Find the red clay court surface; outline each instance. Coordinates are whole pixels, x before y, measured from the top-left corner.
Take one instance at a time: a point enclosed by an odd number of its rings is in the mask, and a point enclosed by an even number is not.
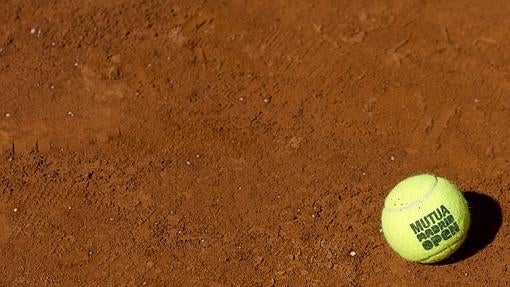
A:
[[[510,279],[509,227],[506,222],[510,201],[510,2],[501,0],[445,1],[280,1],[268,0],[246,1],[98,1],[7,1],[0,4],[0,286],[507,286]],[[380,216],[385,195],[401,178],[427,171],[453,180],[466,195],[472,210],[473,224],[467,243],[449,261],[433,266],[407,263],[389,248],[380,231]]]

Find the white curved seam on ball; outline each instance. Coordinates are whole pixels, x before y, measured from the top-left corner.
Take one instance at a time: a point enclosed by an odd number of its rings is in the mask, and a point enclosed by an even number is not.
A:
[[[434,191],[438,183],[438,179],[435,175],[435,182],[431,189],[425,194],[419,198],[409,203],[406,206],[394,208],[385,209],[389,212],[402,211],[415,206],[422,202],[423,201],[431,195]]]

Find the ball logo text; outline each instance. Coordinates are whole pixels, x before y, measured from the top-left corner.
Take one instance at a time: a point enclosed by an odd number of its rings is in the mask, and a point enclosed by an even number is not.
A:
[[[417,239],[425,250],[430,250],[435,247],[439,246],[442,241],[446,241],[452,238],[457,233],[460,231],[459,227],[454,217],[448,209],[443,204],[427,215],[413,223],[410,224],[410,227],[416,236]]]

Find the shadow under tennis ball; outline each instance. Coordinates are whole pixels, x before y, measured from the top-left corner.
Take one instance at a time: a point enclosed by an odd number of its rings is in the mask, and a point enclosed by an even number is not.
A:
[[[467,191],[463,193],[468,202],[471,218],[471,224],[465,241],[461,247],[452,256],[445,260],[437,264],[440,265],[450,264],[461,261],[472,256],[490,244],[494,239],[502,224],[502,212],[499,203],[488,195],[483,194],[473,191]]]

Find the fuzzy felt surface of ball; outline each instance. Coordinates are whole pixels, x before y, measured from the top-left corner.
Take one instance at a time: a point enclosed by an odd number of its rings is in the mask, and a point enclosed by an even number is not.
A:
[[[436,263],[449,257],[460,247],[465,240],[470,223],[470,215],[467,202],[463,195],[455,185],[446,179],[429,174],[422,174],[409,177],[401,181],[390,191],[385,200],[381,218],[383,234],[390,247],[402,257],[409,261],[423,263]]]

